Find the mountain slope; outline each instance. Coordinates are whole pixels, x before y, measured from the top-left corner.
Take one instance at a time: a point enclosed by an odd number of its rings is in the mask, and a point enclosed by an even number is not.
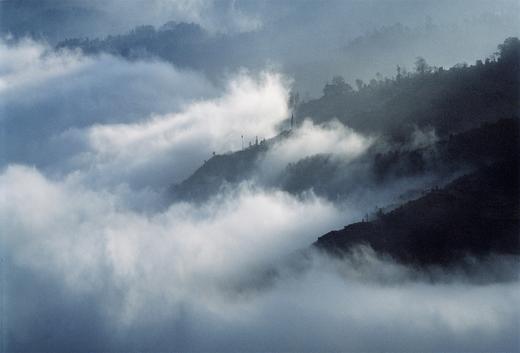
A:
[[[333,200],[347,197],[351,192],[363,187],[383,186],[386,182],[402,178],[432,175],[441,177],[450,175],[461,170],[472,170],[502,160],[510,159],[516,152],[520,145],[520,124],[518,119],[503,119],[493,123],[487,123],[475,129],[452,135],[445,139],[421,148],[397,149],[381,152],[370,150],[367,154],[347,163],[330,155],[322,154],[308,157],[288,165],[280,177],[276,186],[293,194],[297,194],[312,189],[317,195]],[[214,156],[184,181],[170,188],[170,198],[177,199],[202,201],[218,193],[224,185],[237,183],[254,178],[258,168],[257,161],[272,145],[281,139],[290,137],[290,132],[286,131],[277,137],[262,144],[229,154]]]
[[[290,131],[284,131],[277,136],[271,139],[262,141],[242,150],[230,153],[219,155],[214,155],[199,168],[189,177],[180,183],[172,186],[169,189],[170,197],[177,200],[183,200],[202,201],[218,193],[222,187],[228,184],[239,183],[249,178],[253,178],[256,167],[256,162],[269,148],[273,144],[290,136]]]
[[[484,168],[474,173],[459,178],[442,189],[435,189],[419,199],[407,203],[387,214],[380,213],[376,220],[351,224],[340,230],[330,232],[322,236],[314,243],[316,247],[337,255],[341,255],[358,245],[368,245],[377,252],[387,254],[402,263],[421,265],[447,265],[462,260],[466,255],[485,256],[495,253],[520,255],[520,186],[519,159],[517,154],[516,158]]]
[[[357,131],[366,132],[382,132],[398,140],[406,139],[416,126],[423,127],[433,127],[441,137],[477,126],[483,122],[492,121],[498,116],[507,118],[519,115],[518,99],[520,90],[520,41],[516,38],[508,38],[498,48],[496,59],[478,60],[474,66],[460,65],[447,69],[429,67],[425,61],[418,60],[415,74],[398,73],[395,79],[381,78],[371,80],[369,84],[357,81],[357,91],[339,77],[325,87],[323,96],[318,99],[310,100],[299,105],[296,114],[300,120],[309,116],[317,122],[323,122],[335,118]]]

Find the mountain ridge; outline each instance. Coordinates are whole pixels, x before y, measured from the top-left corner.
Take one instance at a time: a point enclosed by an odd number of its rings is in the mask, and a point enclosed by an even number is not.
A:
[[[519,163],[520,159],[517,155],[514,159],[483,168],[473,173],[462,176],[443,188],[434,188],[425,195],[415,200],[409,202],[386,214],[380,211],[375,220],[353,223],[340,230],[331,231],[319,237],[313,247],[341,257],[356,246],[363,245],[369,246],[379,253],[389,255],[394,259],[402,263],[422,266],[429,265],[449,265],[461,261],[467,256],[475,256],[480,257],[495,254],[520,255],[520,182]]]

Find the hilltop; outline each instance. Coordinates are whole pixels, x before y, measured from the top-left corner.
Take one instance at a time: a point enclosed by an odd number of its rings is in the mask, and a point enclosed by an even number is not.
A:
[[[441,138],[474,127],[484,122],[494,121],[498,118],[508,118],[519,115],[518,99],[520,90],[520,41],[516,38],[509,38],[498,46],[498,51],[492,56],[484,60],[478,60],[474,65],[460,64],[449,69],[429,66],[424,58],[417,58],[415,73],[407,72],[398,67],[395,78],[378,77],[367,83],[357,80],[355,89],[341,77],[337,77],[324,87],[322,97],[304,102],[297,106],[296,115],[299,120],[310,115],[316,122],[324,122],[335,118],[357,131],[383,133],[398,141],[408,140],[414,128],[432,127]]]

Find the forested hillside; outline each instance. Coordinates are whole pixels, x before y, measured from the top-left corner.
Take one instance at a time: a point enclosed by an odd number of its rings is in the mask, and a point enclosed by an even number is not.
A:
[[[331,253],[341,256],[345,255],[356,246],[362,245],[369,246],[378,253],[385,254],[402,263],[420,265],[449,265],[462,262],[469,257],[485,257],[494,254],[520,255],[520,176],[518,166],[519,160],[518,155],[513,159],[484,168],[474,173],[461,177],[444,188],[432,190],[419,199],[409,202],[388,213],[380,212],[375,220],[351,224],[340,230],[330,232],[320,237],[314,245]]]
[[[473,66],[451,68],[447,70],[430,68],[423,62],[418,72],[380,81],[372,81],[368,86],[359,82],[356,91],[339,77],[325,87],[323,97],[296,105],[296,126],[305,116],[319,123],[325,123],[334,118],[355,129],[378,137],[375,143],[363,154],[347,162],[330,154],[319,154],[292,161],[275,181],[270,180],[271,185],[295,194],[309,190],[335,201],[343,199],[361,188],[385,187],[386,183],[406,178],[430,177],[433,182],[441,182],[461,173],[471,171],[513,155],[519,147],[518,105],[520,82],[520,42],[515,38],[508,38],[499,48],[495,58]],[[171,188],[172,197],[206,199],[217,193],[222,186],[254,178],[262,167],[258,162],[275,143],[291,137],[291,131],[286,131],[260,147],[212,157],[184,182]]]
[[[415,127],[433,127],[440,136],[477,126],[486,121],[493,121],[500,118],[519,117],[518,94],[520,87],[520,46],[518,38],[508,38],[500,45],[495,55],[478,61],[470,66],[463,64],[448,68],[430,67],[424,58],[417,58],[415,73],[404,73],[398,66],[395,78],[376,78],[367,83],[357,80],[355,89],[340,77],[336,77],[332,82],[326,85],[321,98],[304,102],[295,109],[300,120],[308,116],[321,123],[334,118],[359,131],[386,133],[398,140],[406,139]]]

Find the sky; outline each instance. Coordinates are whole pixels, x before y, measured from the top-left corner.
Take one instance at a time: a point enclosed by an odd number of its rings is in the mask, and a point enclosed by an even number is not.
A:
[[[316,196],[312,190],[296,196],[252,179],[222,191],[203,203],[165,199],[167,188],[187,178],[214,153],[222,154],[241,149],[241,138],[274,138],[291,115],[288,97],[295,88],[314,96],[336,72],[350,79],[363,72],[392,72],[399,60],[424,55],[432,64],[443,65],[485,57],[507,36],[518,32],[518,2],[341,1],[264,2],[250,1],[31,1],[0,2],[3,37],[0,42],[0,214],[2,269],[2,351],[403,351],[518,351],[520,288],[516,258],[492,257],[475,273],[467,274],[464,268],[434,269],[425,273],[404,266],[361,246],[340,262],[308,247],[318,236],[360,219],[374,204],[390,203],[406,185],[396,183],[391,191],[359,190],[363,203],[356,199],[336,203]],[[62,38],[121,34],[140,24],[161,25],[169,21],[196,23],[213,35],[237,36],[256,32],[264,56],[252,66],[226,68],[217,81],[202,70],[182,68],[158,58],[130,60],[107,54],[91,56],[69,49],[55,50],[53,45]],[[260,180],[275,180],[289,163],[328,152],[348,165],[377,142],[378,136],[365,135],[335,121],[322,126],[306,120],[286,140],[276,143],[258,163]],[[398,22],[419,33],[418,40],[395,39],[395,46],[381,47],[374,33]],[[32,28],[42,28],[41,34],[13,39],[8,33],[23,33]],[[417,143],[433,136],[431,131],[417,132]],[[422,31],[429,15],[435,27],[425,35]],[[366,57],[392,58],[391,62],[367,61]],[[361,36],[367,40],[361,46],[351,41]],[[504,273],[504,280],[491,280],[496,272]],[[340,64],[344,57],[351,67]]]
[[[299,1],[297,6],[288,1],[257,1],[223,0],[219,1],[155,0],[66,1],[58,0],[4,0],[0,9],[1,32],[22,35],[30,32],[54,44],[66,38],[103,38],[107,35],[123,34],[140,25],[152,25],[159,28],[168,21],[194,23],[211,35],[227,38],[229,44],[220,51],[214,48],[214,59],[202,64],[215,76],[244,67],[255,70],[262,70],[269,65],[295,79],[294,88],[305,97],[319,96],[323,84],[337,74],[343,75],[352,85],[357,78],[370,81],[378,72],[385,76],[395,76],[397,64],[412,71],[416,57],[423,55],[431,65],[449,67],[462,62],[473,63],[494,53],[497,44],[510,36],[518,36],[520,31],[518,23],[519,3],[513,0],[481,1],[458,0],[454,1],[393,0],[345,1]]]

